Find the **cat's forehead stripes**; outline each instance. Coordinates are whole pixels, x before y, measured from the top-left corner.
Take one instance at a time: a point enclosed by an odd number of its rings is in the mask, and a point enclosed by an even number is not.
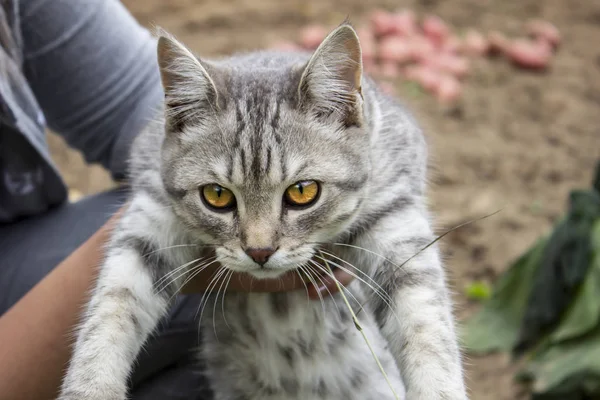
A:
[[[282,144],[282,133],[278,131],[281,117],[281,99],[270,85],[263,81],[255,79],[244,84],[241,83],[233,87],[242,92],[234,102],[233,116],[235,128],[233,132],[233,150],[230,155],[230,167],[229,176],[232,182],[239,183],[243,182],[257,184],[267,179],[272,185],[284,179],[286,170],[285,154]]]

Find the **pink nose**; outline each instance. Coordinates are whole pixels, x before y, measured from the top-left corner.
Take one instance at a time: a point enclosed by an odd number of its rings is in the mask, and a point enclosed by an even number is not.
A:
[[[271,255],[275,253],[276,250],[272,248],[249,248],[245,250],[246,254],[252,258],[256,263],[262,266],[266,263]]]

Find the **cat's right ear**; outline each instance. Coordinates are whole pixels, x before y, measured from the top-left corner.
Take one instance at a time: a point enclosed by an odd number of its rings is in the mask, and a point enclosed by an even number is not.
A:
[[[158,63],[165,96],[165,115],[168,131],[181,132],[185,126],[202,123],[210,114],[218,109],[219,99],[219,94],[214,81],[208,71],[210,67],[201,61],[188,49],[182,44],[164,31],[160,31],[157,48]]]
[[[355,30],[348,22],[344,22],[327,36],[315,51],[303,71],[299,86],[299,95],[303,102],[310,105],[317,115],[327,118],[333,117],[344,122],[348,126],[354,125],[358,126],[362,124],[363,118],[362,105],[363,101],[362,90],[362,54],[358,36]]]

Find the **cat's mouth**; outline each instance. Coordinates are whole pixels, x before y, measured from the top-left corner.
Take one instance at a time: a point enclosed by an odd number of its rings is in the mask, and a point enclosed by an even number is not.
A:
[[[338,267],[325,262],[313,256],[308,263],[305,263],[301,265],[290,265],[289,267],[277,266],[270,266],[266,265],[259,268],[243,271],[255,278],[263,280],[280,279],[289,274],[298,277],[307,283],[314,282],[318,282],[324,276],[332,274]]]
[[[293,269],[274,268],[270,267],[263,267],[263,268],[247,271],[245,272],[258,279],[264,279],[266,280],[271,279],[275,279],[283,277],[283,275],[293,272]]]

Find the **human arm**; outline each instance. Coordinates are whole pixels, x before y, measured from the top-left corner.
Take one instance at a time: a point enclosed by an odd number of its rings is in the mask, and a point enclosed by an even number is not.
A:
[[[156,44],[149,31],[139,25],[122,4],[116,0],[21,0],[20,5],[20,22],[23,40],[24,72],[51,129],[65,138],[69,145],[81,151],[87,162],[101,164],[111,172],[115,179],[124,179],[130,144],[138,133],[143,129],[162,103],[163,95],[156,59]]]
[[[108,222],[7,311],[0,319],[0,357],[3,361],[4,368],[0,374],[0,397],[13,400],[40,399],[47,399],[55,397],[70,355],[71,336],[82,307],[88,299],[88,293],[96,275],[98,267],[102,259],[102,250],[116,217],[112,217]]]

